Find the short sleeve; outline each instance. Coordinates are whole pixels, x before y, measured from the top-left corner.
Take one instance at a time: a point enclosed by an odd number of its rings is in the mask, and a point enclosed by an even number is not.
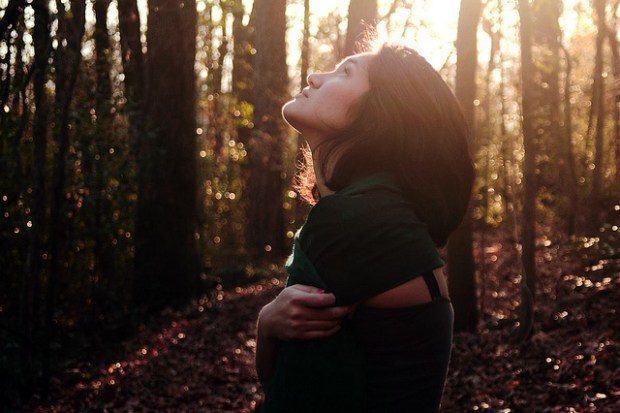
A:
[[[320,200],[312,209],[300,234],[300,245],[329,292],[334,293],[337,305],[346,305],[361,301],[393,288],[426,272],[444,265],[435,245],[427,230],[427,226],[416,216],[412,205],[398,193],[383,191],[374,191],[354,196],[330,195]]]

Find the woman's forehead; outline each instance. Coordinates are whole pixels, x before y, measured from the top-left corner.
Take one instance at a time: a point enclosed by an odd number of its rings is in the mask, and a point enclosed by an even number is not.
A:
[[[336,66],[337,67],[347,63],[359,64],[363,65],[367,64],[370,60],[375,54],[376,53],[372,53],[368,52],[349,56],[341,60]]]

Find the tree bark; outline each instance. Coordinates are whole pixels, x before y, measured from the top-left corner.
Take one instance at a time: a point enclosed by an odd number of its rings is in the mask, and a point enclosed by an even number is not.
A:
[[[594,158],[594,168],[592,178],[592,186],[589,205],[591,214],[590,213],[591,231],[597,231],[600,222],[599,215],[601,211],[600,202],[602,189],[603,167],[603,158],[604,130],[606,114],[605,107],[605,89],[603,73],[604,55],[603,47],[606,36],[606,25],[605,16],[606,0],[594,0],[594,5],[595,19],[597,27],[595,64],[593,77],[594,79],[594,86],[592,104],[596,111],[596,120]]]
[[[105,167],[109,158],[110,133],[113,129],[112,100],[112,87],[110,79],[111,65],[110,59],[111,55],[110,40],[107,27],[107,15],[110,4],[110,0],[97,0],[94,5],[95,19],[96,19],[94,36],[95,42],[95,56],[96,86],[95,97],[97,132],[91,141],[90,146],[94,152],[90,154],[90,159],[84,159],[84,174],[90,188],[89,195],[92,199],[93,207],[88,217],[89,231],[94,241],[94,261],[92,269],[91,286],[91,328],[95,328],[99,308],[102,284],[108,283],[114,272],[111,241],[105,231],[104,226],[105,221],[110,215],[110,204],[106,197]]]
[[[567,49],[562,45],[562,49],[565,59],[565,72],[564,85],[563,108],[564,121],[562,145],[564,149],[563,157],[565,161],[562,163],[563,169],[563,180],[564,191],[568,197],[568,211],[566,219],[566,230],[568,235],[574,235],[576,222],[578,203],[576,164],[573,149],[572,137],[573,133],[572,107],[571,100],[571,86],[572,68],[571,57]]]
[[[69,119],[71,102],[80,67],[82,38],[85,31],[85,0],[71,0],[71,14],[67,13],[61,1],[57,1],[58,12],[58,31],[56,35],[59,41],[56,49],[54,62],[56,71],[55,98],[55,133],[57,150],[54,160],[54,167],[55,171],[52,189],[52,201],[50,217],[50,235],[49,239],[50,269],[47,286],[46,305],[45,342],[47,347],[44,353],[43,364],[43,375],[45,382],[49,381],[51,369],[51,343],[55,334],[55,316],[58,284],[62,266],[64,261],[61,252],[66,240],[66,228],[64,216],[66,201],[65,193],[66,171],[66,158],[69,147]]]
[[[521,58],[522,62],[521,71],[522,101],[522,122],[524,149],[523,178],[524,195],[522,217],[522,268],[520,316],[520,327],[517,339],[521,341],[528,337],[531,331],[534,300],[537,282],[537,276],[535,258],[537,180],[536,171],[536,160],[537,152],[535,122],[535,85],[533,77],[536,69],[534,63],[532,53],[533,36],[532,32],[533,28],[532,15],[530,0],[519,0]]]
[[[301,78],[300,80],[301,88],[307,87],[307,79],[309,68],[310,46],[309,48],[310,32],[310,0],[304,0],[304,11],[303,28],[303,32],[301,52]]]
[[[147,78],[144,101],[146,120],[146,130],[140,142],[138,165],[140,173],[135,235],[136,250],[133,295],[134,301],[150,311],[156,311],[167,305],[184,303],[197,292],[200,265],[195,237],[197,216],[196,139],[196,98],[194,64],[196,45],[196,27],[197,23],[196,4],[194,0],[153,0],[149,2],[148,27],[148,51],[146,68]]]
[[[347,32],[345,44],[345,56],[353,55],[356,51],[356,44],[359,40],[363,41],[363,36],[367,26],[368,25],[374,26],[378,13],[377,9],[378,7],[377,0],[351,0],[349,4],[348,17]]]
[[[454,326],[456,331],[475,331],[478,319],[474,262],[473,255],[471,205],[461,224],[450,237],[448,244],[448,273],[451,298],[455,309],[455,322]],[[455,92],[457,98],[461,104],[470,129],[470,145],[473,151],[475,140],[475,111],[474,102],[476,94],[477,44],[477,32],[480,19],[482,6],[480,0],[461,0],[456,46],[457,54],[457,66]]]
[[[34,379],[32,368],[35,341],[34,336],[40,324],[39,298],[41,278],[45,266],[42,257],[44,253],[44,237],[46,226],[46,181],[47,123],[49,104],[45,86],[47,80],[48,60],[52,49],[50,32],[51,28],[51,22],[48,4],[45,0],[34,0],[31,6],[34,11],[33,43],[34,47],[33,82],[34,104],[35,110],[32,128],[34,150],[33,165],[33,178],[31,210],[31,220],[32,226],[29,232],[29,241],[25,267],[25,277],[21,312],[22,320],[23,338],[21,355],[26,379]],[[26,383],[27,388],[32,383]]]
[[[144,57],[140,37],[140,17],[138,11],[136,0],[118,0],[119,18],[119,27],[121,51],[124,79],[124,92],[131,115],[139,112],[143,97],[144,85]]]
[[[253,48],[253,33],[254,31],[253,22],[251,18],[247,25],[243,25],[243,19],[245,15],[245,10],[241,0],[234,0],[232,8],[233,18],[233,59],[232,82],[232,91],[239,101],[251,102],[252,98],[253,72],[253,56],[252,52]]]
[[[304,0],[304,15],[303,32],[301,54],[301,72],[300,83],[302,89],[308,86],[307,80],[310,63],[310,49],[309,45],[310,41],[310,0]],[[294,214],[295,212],[294,219],[296,224],[304,223],[303,222],[309,211],[309,205],[298,197],[295,203]],[[295,161],[296,165],[303,164],[304,161],[301,150],[305,141],[302,135],[300,133],[297,137],[297,148]]]
[[[616,178],[616,182],[620,182],[620,48],[617,36],[618,36],[618,31],[608,28],[608,32],[610,47],[612,54],[612,69],[614,82],[613,95],[613,118],[614,122],[613,135],[613,141],[615,144],[615,158]]]
[[[284,234],[283,181],[285,174],[283,159],[285,128],[280,115],[280,109],[288,94],[288,82],[285,39],[286,29],[286,0],[257,0],[254,5],[256,15],[255,48],[256,46],[254,83],[254,121],[255,127],[249,142],[248,155],[249,178],[248,183],[248,212],[247,245],[250,255],[257,260],[278,260],[286,254]]]

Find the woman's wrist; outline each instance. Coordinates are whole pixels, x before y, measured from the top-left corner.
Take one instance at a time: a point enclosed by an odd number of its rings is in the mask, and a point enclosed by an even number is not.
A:
[[[270,311],[270,307],[272,303],[268,303],[261,309],[258,316],[257,327],[257,336],[262,339],[273,340],[275,339],[271,330],[269,320]]]

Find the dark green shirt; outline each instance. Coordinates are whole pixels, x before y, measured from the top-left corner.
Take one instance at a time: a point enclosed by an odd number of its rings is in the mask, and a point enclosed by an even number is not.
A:
[[[336,305],[346,305],[359,302],[406,282],[430,270],[444,265],[424,223],[418,219],[411,203],[407,201],[401,189],[391,175],[382,172],[364,177],[331,195],[323,197],[311,210],[305,223],[295,235],[293,251],[285,265],[289,275],[286,285],[305,284],[322,288],[336,296]],[[318,412],[324,413],[335,412],[341,413],[366,411],[366,364],[363,345],[351,323],[345,321],[341,330],[332,336],[322,339],[281,343],[272,380],[266,391],[263,413],[285,412],[289,413]]]

